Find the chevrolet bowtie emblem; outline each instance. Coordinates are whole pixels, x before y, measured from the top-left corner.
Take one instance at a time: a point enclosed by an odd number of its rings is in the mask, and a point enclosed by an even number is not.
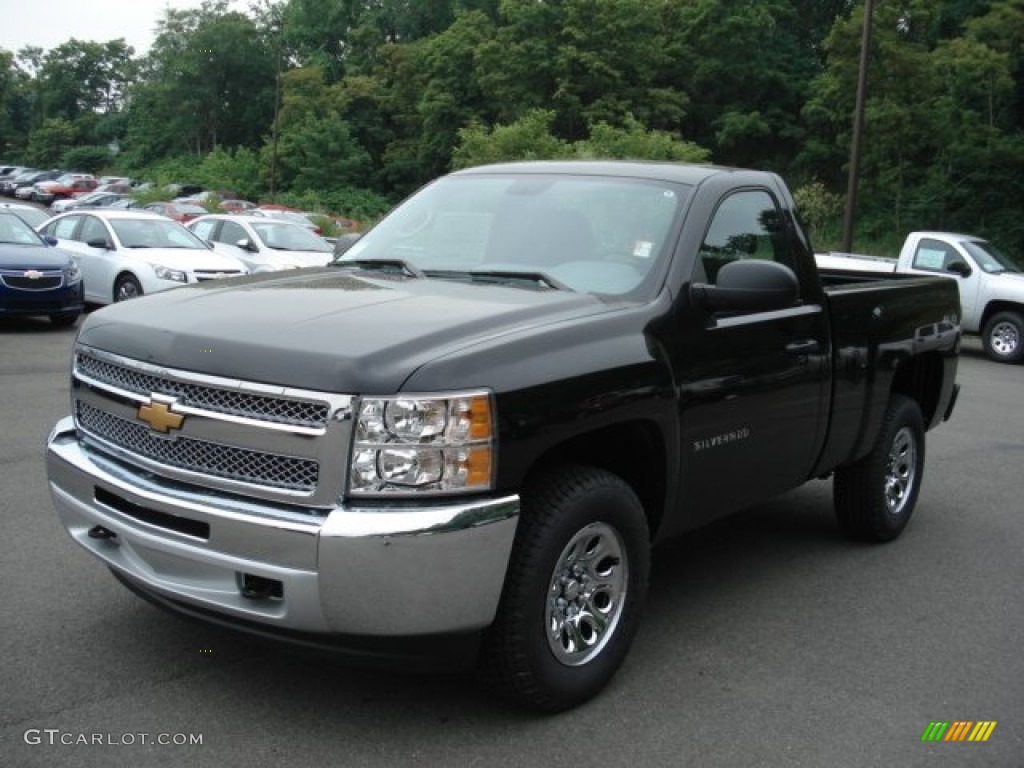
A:
[[[39,279],[43,277],[43,273],[33,269],[31,269],[24,272],[24,277],[32,280]]]
[[[137,415],[139,419],[147,423],[154,431],[166,434],[172,429],[180,429],[185,419],[183,415],[172,412],[171,408],[176,401],[172,398],[168,399],[158,399],[158,395],[152,395],[149,403],[145,403],[138,408]]]

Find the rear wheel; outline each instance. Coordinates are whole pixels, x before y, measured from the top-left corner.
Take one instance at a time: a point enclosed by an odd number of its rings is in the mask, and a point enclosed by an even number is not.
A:
[[[553,712],[573,707],[597,694],[607,684],[624,659],[636,630],[647,587],[649,564],[649,535],[643,508],[632,489],[618,476],[593,467],[568,466],[529,485],[523,494],[523,507],[497,618],[487,634],[481,660],[481,673],[501,694],[534,710]]]
[[[998,312],[987,322],[983,331],[983,343],[986,354],[994,361],[1007,363],[1017,363],[1024,360],[1024,318],[1021,314],[1014,312]]]
[[[892,396],[876,441],[870,453],[853,464],[836,470],[833,487],[834,503],[839,524],[845,533],[855,539],[877,542],[888,541],[897,538],[909,521],[915,507],[922,480],[925,452],[923,420],[918,404],[908,397],[896,394]]]
[[[123,275],[116,281],[113,298],[115,302],[119,302],[138,297],[143,295],[143,290],[137,279],[131,275]]]

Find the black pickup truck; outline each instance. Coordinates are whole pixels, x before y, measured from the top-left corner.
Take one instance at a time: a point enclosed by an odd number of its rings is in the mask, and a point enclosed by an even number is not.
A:
[[[583,161],[494,165],[441,177],[408,199],[331,265],[189,286],[105,308],[83,322],[73,353],[71,415],[56,424],[47,444],[48,475],[54,502],[70,535],[140,595],[177,612],[300,644],[336,649],[367,660],[414,661],[451,649],[506,695],[538,710],[564,710],[596,694],[620,666],[637,628],[645,598],[651,545],[815,479],[832,475],[839,528],[856,538],[884,542],[899,535],[913,512],[924,472],[925,432],[949,418],[956,398],[961,313],[954,281],[935,277],[819,272],[786,186],[772,173],[680,164]]]

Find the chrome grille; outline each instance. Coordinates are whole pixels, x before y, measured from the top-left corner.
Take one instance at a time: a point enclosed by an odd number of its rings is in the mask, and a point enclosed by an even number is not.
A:
[[[16,289],[33,291],[44,290],[50,290],[58,288],[63,284],[63,274],[58,271],[48,271],[44,273],[36,273],[36,277],[30,277],[23,271],[2,271],[0,275],[0,280],[8,287]]]
[[[134,393],[147,396],[158,393],[176,397],[181,404],[220,413],[274,423],[308,427],[325,427],[329,414],[329,407],[327,403],[275,397],[216,387],[183,382],[109,362],[87,354],[76,353],[75,368],[90,378]]]
[[[79,400],[76,405],[78,426],[87,433],[151,460],[177,468],[230,480],[296,491],[312,492],[316,489],[319,473],[319,465],[315,460],[298,458],[216,444],[179,435],[171,439],[158,437],[147,427],[101,411]]]

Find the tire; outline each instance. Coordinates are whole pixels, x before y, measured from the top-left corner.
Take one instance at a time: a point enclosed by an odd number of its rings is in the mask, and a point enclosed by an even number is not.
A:
[[[922,482],[925,454],[923,418],[916,401],[895,393],[891,398],[879,434],[870,453],[853,464],[836,469],[833,488],[834,504],[840,528],[850,537],[861,541],[884,542],[897,538],[906,526],[914,510]]]
[[[543,476],[524,489],[521,515],[496,619],[484,638],[480,670],[484,681],[504,697],[535,711],[556,712],[576,706],[597,694],[613,676],[625,658],[639,622],[649,577],[650,545],[647,522],[642,505],[631,488],[619,476],[592,467],[572,465]]]
[[[122,275],[116,282],[114,287],[113,298],[114,302],[119,302],[138,297],[143,295],[143,290],[137,279],[131,275]]]
[[[982,336],[984,349],[988,357],[996,362],[1009,363],[1018,363],[1024,360],[1024,316],[1016,312],[1009,311],[996,313],[986,324]]]
[[[55,327],[62,328],[72,327],[78,319],[78,314],[70,315],[65,315],[50,315],[49,317],[50,321]]]

